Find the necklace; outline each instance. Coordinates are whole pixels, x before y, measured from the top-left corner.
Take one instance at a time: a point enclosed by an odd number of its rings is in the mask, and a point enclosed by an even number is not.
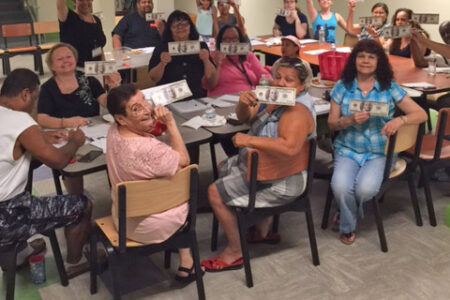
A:
[[[364,98],[365,97],[366,97],[370,90],[366,91],[367,90],[362,90]]]

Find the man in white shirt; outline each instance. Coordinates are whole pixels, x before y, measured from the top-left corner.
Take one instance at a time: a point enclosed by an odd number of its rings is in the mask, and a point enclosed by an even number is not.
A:
[[[65,195],[41,197],[35,197],[25,190],[32,156],[52,168],[61,169],[65,167],[74,156],[77,149],[84,144],[85,137],[82,131],[78,130],[72,131],[66,136],[67,144],[59,149],[51,145],[55,140],[64,137],[59,133],[42,131],[30,114],[34,106],[39,93],[39,79],[36,74],[27,69],[16,69],[6,78],[0,91],[0,248],[9,246],[18,242],[24,242],[34,234],[42,233],[51,229],[65,226],[65,234],[67,242],[67,271],[70,277],[70,271],[82,261],[86,264],[82,258],[82,248],[88,237],[90,226],[90,221],[92,206],[91,202],[83,195]]]

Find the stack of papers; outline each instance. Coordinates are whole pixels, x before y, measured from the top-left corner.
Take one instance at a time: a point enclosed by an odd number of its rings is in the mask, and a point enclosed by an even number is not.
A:
[[[90,144],[95,146],[99,148],[105,153],[106,153],[106,139],[109,128],[110,128],[110,124],[98,124],[94,125],[90,125],[81,127],[80,128],[84,133],[86,135],[86,139]]]
[[[406,92],[409,97],[417,97],[415,98],[421,97],[423,93],[420,91],[410,88],[406,87],[402,87],[402,89]]]
[[[216,99],[217,98],[204,97],[206,98],[202,98],[198,99],[198,100],[207,105],[209,104],[214,107],[222,108],[231,107],[235,105],[234,103],[228,101],[224,101],[218,98]]]
[[[221,100],[229,102],[236,104],[238,101],[239,103],[239,95],[233,94],[226,94],[228,95],[223,95],[215,99],[217,100]]]
[[[403,83],[402,85],[406,87],[415,88],[431,89],[435,89],[436,87],[435,85],[425,82],[415,82],[411,83]]]
[[[211,119],[206,118],[202,116],[196,116],[180,125],[190,127],[196,130],[202,126],[207,127],[215,127],[222,126],[226,124],[226,120],[224,116],[216,115],[216,117]]]
[[[323,53],[330,51],[326,49],[319,49],[315,50],[306,51],[303,53],[310,55],[319,55]]]
[[[318,43],[318,40],[310,39],[301,39],[303,40],[299,40],[299,41],[301,45],[313,43]]]

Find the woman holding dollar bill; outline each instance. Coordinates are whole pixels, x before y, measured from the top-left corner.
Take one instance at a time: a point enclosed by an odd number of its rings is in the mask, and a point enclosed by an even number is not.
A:
[[[382,46],[385,42],[384,37],[380,36],[387,23],[387,18],[389,14],[389,10],[387,5],[383,2],[379,2],[372,6],[371,13],[373,18],[379,18],[381,24],[378,24],[378,22],[373,22],[378,25],[372,24],[353,24],[353,13],[356,6],[357,0],[349,0],[348,5],[349,11],[347,19],[347,31],[351,34],[358,35],[359,39],[373,39],[379,41]]]
[[[215,73],[216,69],[210,58],[208,48],[205,42],[200,42],[200,49],[195,53],[185,55],[179,54],[175,56],[169,55],[168,42],[187,42],[198,41],[199,35],[188,14],[182,11],[176,10],[169,15],[165,29],[162,36],[161,44],[155,48],[149,63],[149,75],[152,85],[161,85],[185,79],[187,82],[193,94],[193,98],[200,98],[206,95],[205,91],[202,86],[202,79],[204,75],[209,81]]]
[[[302,61],[296,58],[290,59],[286,58],[281,61],[273,83],[274,87],[290,88],[294,89],[295,106],[264,105],[259,102],[256,95],[252,90],[241,93],[236,113],[240,121],[250,123],[250,130],[248,134],[238,133],[232,138],[236,147],[239,147],[239,154],[229,158],[222,164],[219,173],[219,179],[208,188],[208,198],[216,216],[223,227],[229,243],[218,256],[202,261],[203,267],[208,271],[217,272],[237,269],[243,267],[243,261],[235,213],[228,206],[248,206],[248,187],[245,181],[247,170],[247,162],[246,162],[248,147],[257,149],[280,158],[293,157],[300,153],[306,140],[315,137],[315,112],[312,98],[304,89],[309,74]],[[287,177],[270,181],[265,181],[256,194],[256,207],[268,207],[286,204],[293,200],[304,191],[306,184],[306,170]],[[270,224],[270,219],[266,219],[259,223],[249,239],[253,242],[262,242],[273,243],[280,240],[279,235],[269,232]]]
[[[295,36],[300,39],[305,39],[310,38],[309,33],[309,27],[307,17],[296,7],[298,0],[283,0],[284,8],[283,10],[280,10],[280,14],[275,19],[275,23],[273,27],[273,36],[284,36],[291,35]]]
[[[386,158],[384,152],[387,137],[394,135],[403,124],[419,124],[427,120],[427,116],[424,110],[414,102],[398,84],[393,81],[393,72],[383,48],[377,41],[365,39],[358,42],[349,57],[340,79],[336,84],[331,93],[331,106],[328,121],[331,130],[340,131],[335,141],[334,170],[331,182],[332,189],[339,208],[334,218],[334,227],[339,228],[341,241],[346,244],[352,244],[355,239],[357,217],[363,215],[363,203],[369,200],[378,193],[383,178],[383,174]],[[372,108],[377,107],[386,111],[385,115],[375,114]],[[399,117],[393,118],[394,112],[397,107],[405,114]],[[365,105],[358,105],[358,101]],[[369,106],[364,103],[369,101]]]

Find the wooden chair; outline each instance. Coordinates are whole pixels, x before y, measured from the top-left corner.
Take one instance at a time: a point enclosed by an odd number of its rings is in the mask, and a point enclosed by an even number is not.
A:
[[[56,42],[45,42],[45,34],[59,33],[59,25],[57,21],[45,21],[43,22],[34,22],[33,25],[34,34],[36,35],[36,39],[38,44],[38,46],[42,53],[44,53],[50,50],[53,46],[57,44]]]
[[[123,15],[121,16],[115,16],[115,25],[117,25],[123,17]]]
[[[120,299],[121,295],[120,288],[120,266],[126,263],[128,256],[143,253],[148,254],[166,250],[165,261],[166,268],[170,267],[170,249],[190,248],[193,256],[196,278],[198,295],[199,299],[204,300],[205,296],[199,258],[199,254],[195,229],[198,192],[198,176],[197,165],[191,165],[177,172],[173,177],[149,180],[123,182],[116,185],[115,190],[118,199],[115,207],[118,211],[119,227],[117,232],[111,216],[95,220],[95,227],[91,237],[91,294],[97,293],[97,285],[96,278],[98,273],[96,244],[98,237],[107,249],[109,266],[112,274],[114,299]],[[177,232],[165,241],[158,244],[143,244],[126,239],[126,218],[147,216],[165,211],[187,202],[189,203],[189,211],[186,228]]]
[[[17,255],[20,249],[24,242],[18,242],[14,244],[7,247],[0,247],[0,265],[2,270],[6,272],[6,300],[14,300],[15,288],[16,266]],[[49,237],[58,272],[60,277],[61,285],[66,286],[69,284],[67,275],[64,266],[64,264],[56,235],[55,230],[51,230],[47,232],[41,233]],[[26,190],[31,193],[32,188],[33,174],[34,169],[31,166],[28,175],[28,180]]]
[[[253,282],[247,240],[247,231],[249,227],[255,224],[262,218],[270,216],[275,216],[285,212],[305,212],[313,264],[316,266],[320,264],[309,197],[309,193],[311,189],[314,171],[313,166],[316,148],[316,141],[312,139],[304,143],[304,147],[298,156],[292,159],[280,160],[278,157],[272,156],[254,149],[250,149],[248,155],[248,168],[247,179],[249,183],[249,202],[248,207],[234,207],[237,218],[239,230],[241,247],[243,256],[247,287],[253,287]],[[307,178],[307,184],[304,192],[294,201],[284,205],[275,207],[259,208],[255,208],[257,186],[265,181],[286,177],[300,172],[306,169],[308,173]],[[217,237],[217,232],[213,233]]]
[[[347,47],[349,47],[353,48],[358,42],[358,37],[350,34],[349,33],[345,33],[343,45]]]
[[[419,165],[421,172],[421,180],[423,184],[429,215],[430,223],[433,227],[437,225],[433,204],[429,179],[435,172],[439,168],[450,168],[450,108],[442,108],[439,112],[437,123],[436,135],[424,135],[419,157]]]
[[[386,162],[384,168],[383,180],[378,194],[371,199],[373,207],[380,241],[381,249],[384,253],[388,251],[386,239],[382,222],[378,206],[378,202],[383,198],[387,190],[398,180],[407,179],[412,203],[414,211],[417,226],[422,226],[422,220],[418,203],[413,174],[414,170],[417,168],[420,149],[424,132],[424,122],[420,125],[406,125],[401,127],[396,134],[390,137],[386,144],[385,152],[386,156]],[[395,154],[406,151],[411,148],[414,148],[414,154],[411,161],[408,162],[406,159],[399,157],[396,162],[392,170],[392,164]],[[331,203],[333,198],[331,193],[331,197],[327,197],[323,215],[322,226],[323,229],[327,228],[329,212],[331,208]],[[329,194],[331,190],[329,186]]]
[[[7,64],[8,67],[10,66],[9,59],[11,57],[22,54],[33,54],[34,60],[34,66],[36,71],[39,71],[39,75],[43,75],[43,67],[41,53],[39,48],[33,45],[33,35],[31,25],[30,23],[23,23],[19,24],[14,24],[2,25],[2,34],[8,56],[6,56]],[[16,37],[27,37],[29,40],[29,46],[17,47],[8,48],[8,38],[14,38]],[[11,70],[9,68],[6,70],[6,74],[9,74]]]

